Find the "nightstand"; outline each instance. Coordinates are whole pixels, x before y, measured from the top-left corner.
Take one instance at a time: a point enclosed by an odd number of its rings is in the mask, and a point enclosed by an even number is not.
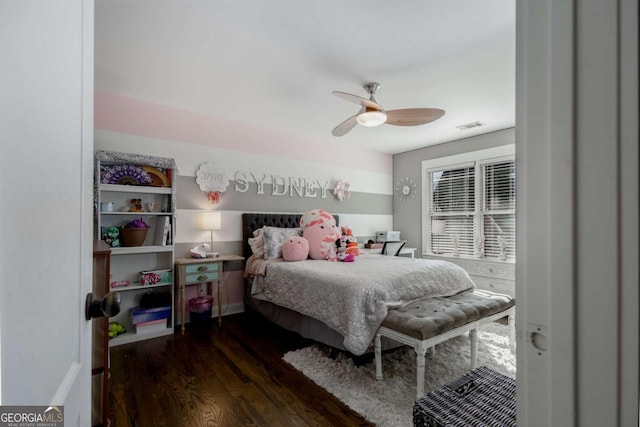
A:
[[[187,286],[204,283],[211,286],[210,294],[213,295],[213,282],[217,282],[218,323],[221,327],[222,321],[222,311],[220,295],[220,290],[223,285],[224,277],[224,263],[232,261],[243,261],[244,257],[236,255],[224,255],[214,258],[182,258],[176,260],[177,281],[179,305],[182,323],[181,328],[182,335],[185,330],[186,302],[185,298]]]

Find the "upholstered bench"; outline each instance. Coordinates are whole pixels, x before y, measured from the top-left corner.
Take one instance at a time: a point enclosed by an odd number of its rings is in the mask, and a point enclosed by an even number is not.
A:
[[[384,336],[404,344],[414,347],[417,355],[417,381],[416,394],[417,398],[423,397],[424,391],[425,356],[428,349],[449,339],[469,332],[471,344],[471,370],[475,369],[477,362],[477,327],[507,316],[510,329],[510,344],[513,351],[514,339],[514,327],[515,299],[507,295],[499,294],[477,289],[452,296],[429,298],[414,301],[397,309],[390,309],[375,337],[376,379],[382,379],[381,337]]]

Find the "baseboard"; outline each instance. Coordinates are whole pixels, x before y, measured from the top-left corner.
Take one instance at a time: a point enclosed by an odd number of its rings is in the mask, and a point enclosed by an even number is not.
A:
[[[223,316],[241,313],[245,311],[244,302],[238,302],[236,303],[228,304],[222,306],[222,316]],[[215,305],[212,309],[212,316],[217,319],[218,313],[218,309]]]

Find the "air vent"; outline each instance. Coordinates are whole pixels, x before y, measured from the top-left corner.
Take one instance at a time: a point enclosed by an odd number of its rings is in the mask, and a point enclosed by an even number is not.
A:
[[[474,121],[476,122],[472,122],[457,126],[458,129],[461,130],[467,130],[485,125],[485,123],[478,121]]]

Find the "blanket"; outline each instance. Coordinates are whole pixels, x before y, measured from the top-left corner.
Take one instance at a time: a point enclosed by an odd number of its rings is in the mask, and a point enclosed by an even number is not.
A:
[[[298,262],[280,262],[263,265],[266,273],[258,285],[254,285],[252,293],[257,297],[296,311],[319,320],[343,335],[345,348],[357,355],[365,353],[388,310],[427,296],[449,296],[475,287],[468,275],[461,267],[447,261],[419,259],[378,255],[361,256],[353,263],[332,262],[321,260],[309,260]]]

